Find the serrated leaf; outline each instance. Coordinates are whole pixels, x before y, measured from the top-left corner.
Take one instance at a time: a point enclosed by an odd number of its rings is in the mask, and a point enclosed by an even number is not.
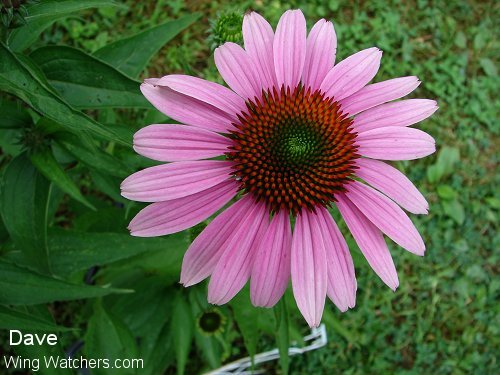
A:
[[[22,251],[29,266],[43,273],[50,273],[50,267],[48,259],[47,232],[47,216],[50,191],[50,182],[37,171],[24,153],[14,159],[7,167],[3,175],[1,192],[0,209],[3,221],[13,241],[18,249]]]
[[[182,375],[185,373],[185,369],[190,350],[193,337],[193,320],[189,306],[183,294],[179,293],[176,299],[175,298],[172,314],[171,328],[173,344],[176,357],[176,366],[178,375]]]
[[[40,72],[37,66],[29,59],[25,56],[20,55],[16,57],[4,44],[0,44],[0,90],[18,97],[38,112],[43,113],[45,117],[62,125],[64,129],[75,134],[91,134],[103,139],[120,143],[129,146],[130,144],[112,131],[104,127],[81,112],[74,109],[67,103],[56,95],[54,90],[48,85],[44,76]]]
[[[31,314],[0,305],[0,329],[11,329],[35,331],[45,331],[50,332],[67,331],[71,331],[71,328],[62,327]]]
[[[81,0],[77,1],[71,0],[43,0],[45,1],[33,4],[27,7],[29,13],[25,18],[27,25],[12,31],[9,35],[7,43],[13,51],[19,52],[29,47],[39,39],[41,33],[56,21],[73,15],[77,12],[81,10],[98,7],[124,7],[114,1],[106,0]]]
[[[65,172],[55,159],[50,148],[44,149],[33,153],[30,157],[31,161],[36,168],[47,178],[60,188],[61,190],[65,192],[73,198],[91,209],[95,210],[95,208],[81,193],[79,188],[69,176]]]
[[[31,53],[30,57],[37,63],[54,89],[71,105],[76,108],[85,109],[116,108],[152,108],[139,90],[140,82],[135,81],[101,60],[78,49],[66,46],[44,46]]]
[[[0,259],[0,273],[2,276],[0,279],[0,304],[11,305],[33,305],[58,301],[74,300],[99,297],[113,293],[128,292],[123,290],[93,286],[81,285],[69,283],[62,280],[39,274]]]
[[[135,35],[119,40],[104,47],[96,51],[94,55],[107,62],[126,74],[132,77],[138,77],[154,54],[164,45],[189,26],[200,17],[200,14],[195,13],[176,20],[167,22],[143,31]]]

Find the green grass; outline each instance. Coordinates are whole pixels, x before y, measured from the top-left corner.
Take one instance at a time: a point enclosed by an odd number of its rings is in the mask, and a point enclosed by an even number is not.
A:
[[[376,45],[384,51],[381,70],[375,80],[417,74],[423,83],[412,96],[437,99],[440,111],[419,126],[435,137],[439,153],[423,160],[400,163],[399,167],[419,186],[430,202],[430,215],[423,217],[412,217],[427,243],[427,256],[418,258],[390,244],[400,278],[400,287],[394,294],[374,275],[358,251],[354,254],[359,285],[357,307],[341,315],[330,302],[326,308],[331,312],[326,320],[329,338],[328,347],[291,359],[291,373],[384,374],[388,373],[485,374],[498,372],[499,328],[498,301],[500,283],[497,278],[499,240],[497,219],[500,200],[497,188],[500,182],[495,170],[498,164],[499,134],[497,89],[500,83],[497,74],[498,40],[495,36],[495,22],[499,15],[499,6],[493,2],[465,1],[327,1],[255,2],[230,2],[180,1],[137,2],[129,0],[130,10],[87,12],[83,18],[65,20],[43,35],[43,43],[66,43],[91,51],[125,34],[131,34],[149,26],[196,11],[201,11],[204,17],[160,52],[144,77],[183,72],[219,81],[207,41],[208,20],[224,9],[249,10],[251,5],[275,25],[282,12],[288,8],[301,7],[310,25],[322,16],[335,22],[338,39],[338,60],[361,49]]]

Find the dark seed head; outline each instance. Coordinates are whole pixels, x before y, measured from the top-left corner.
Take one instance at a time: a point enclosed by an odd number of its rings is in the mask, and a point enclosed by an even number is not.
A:
[[[276,89],[262,93],[262,98],[247,102],[247,111],[240,114],[239,123],[235,123],[236,130],[230,132],[233,144],[226,156],[234,162],[234,172],[241,185],[242,190],[251,194],[259,201],[265,201],[273,213],[281,209],[286,209],[296,215],[304,206],[313,211],[316,205],[326,205],[335,200],[335,193],[345,191],[344,186],[355,170],[354,161],[358,156],[354,142],[356,135],[351,128],[352,120],[343,115],[339,104],[331,98],[327,98],[319,91],[312,92],[298,86],[293,92],[282,87],[279,93]]]

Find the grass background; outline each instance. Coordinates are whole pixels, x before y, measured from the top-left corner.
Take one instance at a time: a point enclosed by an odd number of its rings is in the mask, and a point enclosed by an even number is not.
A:
[[[275,26],[283,11],[290,8],[302,8],[310,26],[321,17],[334,21],[338,39],[337,61],[361,49],[376,46],[385,51],[377,81],[399,76],[416,75],[424,82],[411,96],[436,99],[440,107],[439,112],[419,126],[436,138],[438,153],[423,160],[399,163],[399,167],[416,183],[430,203],[430,215],[423,217],[412,217],[423,236],[428,248],[425,258],[417,258],[390,243],[400,279],[400,286],[395,294],[386,288],[370,269],[358,251],[353,250],[358,280],[358,297],[356,309],[340,314],[331,303],[327,303],[326,319],[329,341],[326,347],[291,360],[291,373],[342,373],[346,374],[377,373],[401,373],[478,374],[497,373],[500,324],[498,302],[500,282],[497,277],[499,240],[497,219],[500,200],[497,187],[500,182],[496,170],[499,149],[498,98],[498,34],[494,33],[500,6],[493,1],[307,1],[234,2],[190,0],[144,2],[127,0],[128,10],[104,9],[82,13],[77,17],[59,22],[42,36],[39,44],[68,44],[92,52],[112,41],[168,20],[198,11],[202,13],[201,19],[160,51],[144,77],[158,76],[180,72],[220,81],[207,40],[210,20],[225,10],[243,12],[252,9],[258,11]],[[130,123],[135,121],[133,110],[126,114]],[[136,128],[147,124],[135,123]]]

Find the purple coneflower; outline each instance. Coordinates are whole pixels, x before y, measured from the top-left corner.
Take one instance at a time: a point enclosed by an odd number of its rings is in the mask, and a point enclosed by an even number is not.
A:
[[[226,43],[215,50],[215,64],[229,88],[199,78],[177,75],[148,79],[141,86],[142,93],[158,110],[182,124],[159,124],[147,126],[136,133],[133,146],[138,153],[152,159],[170,163],[145,169],[130,176],[122,184],[122,195],[132,200],[153,203],[141,211],[130,223],[131,234],[138,236],[160,236],[184,230],[206,220],[233,199],[238,199],[214,219],[191,244],[184,257],[180,282],[188,287],[209,277],[208,298],[212,304],[224,304],[236,295],[249,279],[252,304],[271,308],[281,298],[291,277],[293,291],[298,307],[310,326],[319,326],[327,295],[342,312],[354,307],[357,287],[353,262],[346,242],[329,211],[336,206],[373,271],[394,291],[398,285],[398,276],[383,233],[409,252],[423,256],[426,246],[404,209],[415,214],[427,214],[427,201],[407,177],[387,163],[378,160],[410,160],[427,156],[435,151],[435,142],[431,136],[410,126],[430,116],[437,108],[435,101],[423,99],[394,101],[412,92],[420,84],[416,77],[402,77],[368,85],[379,69],[382,52],[376,48],[365,49],[334,65],[337,44],[333,23],[319,20],[307,35],[305,18],[299,9],[283,13],[275,33],[269,23],[257,13],[246,14],[243,24],[244,49],[233,43]]]

